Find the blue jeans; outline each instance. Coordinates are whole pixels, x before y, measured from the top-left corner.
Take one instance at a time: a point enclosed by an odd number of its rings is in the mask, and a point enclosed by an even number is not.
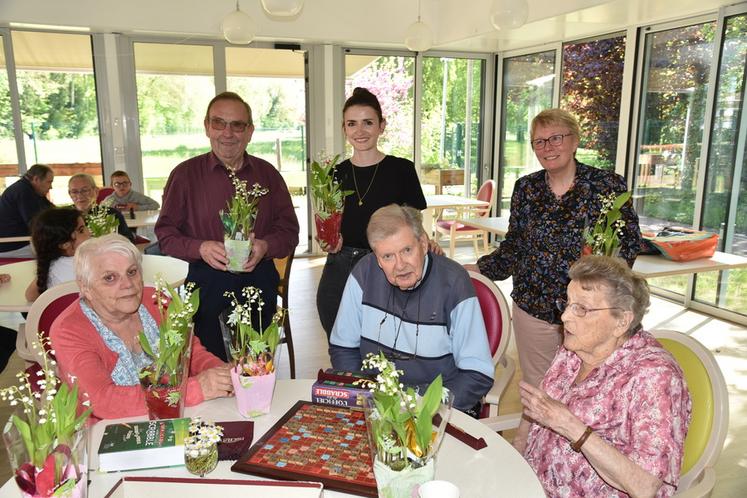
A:
[[[320,320],[329,340],[347,280],[352,270],[360,259],[371,252],[371,250],[344,246],[338,253],[328,255],[319,284],[316,299],[318,313]]]

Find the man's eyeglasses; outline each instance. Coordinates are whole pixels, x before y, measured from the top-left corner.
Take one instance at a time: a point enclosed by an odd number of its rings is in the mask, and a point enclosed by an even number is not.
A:
[[[553,135],[545,139],[536,139],[531,141],[531,144],[534,150],[543,150],[548,143],[553,146],[559,146],[563,143],[564,137],[573,135],[571,132],[566,134],[559,134]]]
[[[89,187],[85,187],[87,188],[69,190],[68,192],[71,197],[80,195],[87,196],[91,194],[93,190]]]
[[[114,187],[123,187],[128,186],[132,183],[129,181],[123,181],[119,182],[113,182],[112,185]]]
[[[227,125],[230,126],[231,131],[237,133],[241,133],[245,131],[249,125],[247,122],[241,121],[234,121],[228,122],[220,118],[214,117],[209,120],[212,129],[220,131],[225,129]]]
[[[604,310],[608,310],[615,309],[622,310],[622,308],[616,307],[594,308],[589,308],[581,304],[577,303],[567,303],[567,301],[563,299],[556,299],[556,306],[557,308],[562,314],[568,307],[574,315],[580,318],[585,317],[587,313]]]

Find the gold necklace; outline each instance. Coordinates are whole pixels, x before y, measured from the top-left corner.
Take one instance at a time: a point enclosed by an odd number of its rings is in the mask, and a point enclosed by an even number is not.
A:
[[[356,166],[351,162],[352,171],[354,182],[355,189],[358,199],[358,205],[361,206],[363,205],[363,200],[370,190],[372,186],[375,179],[376,174],[381,161],[379,161],[375,166],[374,173],[368,187],[362,196],[360,194],[356,179],[355,170]]]

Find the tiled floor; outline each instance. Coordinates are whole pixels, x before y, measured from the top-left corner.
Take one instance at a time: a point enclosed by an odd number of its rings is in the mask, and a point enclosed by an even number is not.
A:
[[[730,426],[724,450],[716,467],[717,481],[713,496],[719,498],[741,498],[747,495],[747,329],[736,325],[686,310],[677,305],[654,297],[650,311],[643,321],[647,329],[658,328],[675,329],[692,335],[702,342],[714,352],[727,380],[730,396]],[[318,369],[329,366],[326,337],[318,321],[315,305],[315,294],[324,259],[298,257],[294,260],[290,288],[290,309],[297,365],[297,376],[301,378],[314,377]],[[501,404],[501,413],[517,412],[520,408],[517,388],[518,374],[513,380]],[[0,376],[0,386],[6,386],[14,380],[14,375],[23,365],[15,356],[6,370]],[[471,246],[458,247],[457,258],[462,263],[474,262],[475,258]],[[0,451],[0,483],[11,476],[5,453]],[[14,326],[22,319],[16,314],[0,313],[0,324]],[[278,376],[288,378],[287,356],[281,362]],[[506,296],[510,295],[511,280],[497,283]],[[7,420],[9,410],[8,406],[0,406],[0,420]],[[512,344],[508,353],[516,358],[515,349]]]

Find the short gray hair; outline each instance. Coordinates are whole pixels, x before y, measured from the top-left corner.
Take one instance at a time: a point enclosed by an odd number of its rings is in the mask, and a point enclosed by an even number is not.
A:
[[[90,287],[93,276],[93,265],[92,261],[94,257],[104,254],[111,253],[119,254],[129,258],[131,262],[136,264],[140,273],[142,274],[142,255],[138,249],[125,237],[117,233],[113,233],[98,237],[89,239],[84,242],[76,249],[74,258],[76,277],[79,287]]]
[[[645,279],[636,275],[622,258],[595,255],[581,257],[569,270],[569,277],[578,283],[590,285],[602,291],[609,306],[632,312],[634,317],[627,331],[627,335],[631,336],[640,330],[640,323],[650,304],[650,294],[648,285]],[[613,316],[621,316],[620,310],[611,310]]]
[[[89,183],[92,188],[97,188],[94,178],[90,174],[84,173],[78,173],[72,176],[71,176],[68,182],[68,186],[73,180],[82,179],[84,179]]]
[[[401,206],[394,203],[376,210],[371,217],[367,229],[367,237],[369,245],[373,246],[376,242],[389,237],[395,234],[403,227],[409,227],[417,239],[420,239],[425,233],[422,223],[422,215],[420,211],[414,208],[407,206]]]

